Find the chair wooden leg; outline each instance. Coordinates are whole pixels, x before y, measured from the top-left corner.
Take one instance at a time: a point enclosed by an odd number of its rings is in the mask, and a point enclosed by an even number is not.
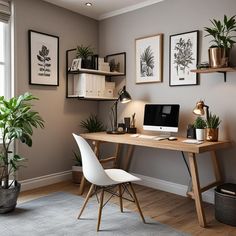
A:
[[[122,195],[122,187],[121,189],[122,185],[120,184],[119,183],[118,188],[119,199],[120,205],[120,211],[123,212],[123,208]]]
[[[101,219],[102,213],[103,204],[104,194],[104,189],[103,187],[101,193],[100,198],[100,202],[99,207],[98,218],[97,227],[97,231],[99,231]]]
[[[87,195],[83,205],[80,212],[78,216],[78,220],[79,219],[83,212],[85,207],[86,207],[86,206],[91,195],[92,191],[94,187],[94,184],[92,184]]]
[[[145,220],[145,219],[141,210],[141,208],[139,204],[138,200],[133,187],[131,182],[130,184],[129,182],[130,188],[131,189],[135,202],[135,203],[138,209],[140,215],[144,223],[146,223]]]

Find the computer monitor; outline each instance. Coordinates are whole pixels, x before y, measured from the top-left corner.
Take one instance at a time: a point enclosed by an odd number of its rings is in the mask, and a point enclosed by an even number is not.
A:
[[[145,105],[144,116],[143,128],[144,130],[155,131],[159,131],[168,133],[173,132],[178,132],[178,128],[179,114],[180,105],[176,104],[147,104]]]

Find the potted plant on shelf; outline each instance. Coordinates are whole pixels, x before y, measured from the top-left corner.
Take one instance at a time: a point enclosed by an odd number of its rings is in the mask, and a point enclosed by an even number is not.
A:
[[[207,126],[206,133],[206,139],[209,141],[218,141],[218,136],[219,126],[221,122],[220,118],[214,114],[211,113],[210,112],[209,117],[206,122]]]
[[[77,49],[76,56],[77,58],[81,58],[82,62],[81,60],[81,67],[84,68],[90,69],[94,69],[94,67],[92,61],[92,56],[94,55],[93,50],[90,46],[86,46],[80,45],[79,47],[78,45],[76,51]]]
[[[212,36],[213,38],[214,39],[210,41],[214,43],[213,44],[209,49],[208,51],[209,55],[209,61],[210,67],[214,68],[227,67],[229,66],[229,60],[230,50],[235,42],[232,37],[236,37],[231,34],[236,31],[236,23],[235,16],[228,18],[225,14],[224,17],[223,21],[217,20],[216,19],[210,20],[212,24],[212,27],[205,27],[204,29],[208,34],[205,36]]]
[[[74,159],[75,163],[72,167],[72,181],[77,184],[80,184],[82,176],[82,161],[80,152],[78,149],[78,152],[73,152],[74,154]]]
[[[95,132],[100,132],[105,130],[103,123],[98,119],[97,115],[95,115],[91,114],[87,119],[83,121],[83,119],[80,123],[80,127],[84,129],[85,131],[90,133]]]
[[[32,105],[30,101],[39,99],[28,93],[23,94],[18,97],[14,97],[8,100],[3,97],[0,97],[0,127],[2,135],[2,148],[0,154],[0,213],[5,213],[14,210],[15,208],[21,185],[17,182],[15,173],[22,165],[22,161],[24,161],[24,158],[17,154],[13,153],[12,148],[12,143],[16,140],[18,140],[30,147],[32,146],[32,142],[33,128],[44,128],[44,122],[38,112],[32,110]]]
[[[205,134],[206,122],[203,118],[199,116],[200,117],[197,117],[194,123],[194,127],[196,130],[196,139],[200,141],[203,141],[205,137]]]

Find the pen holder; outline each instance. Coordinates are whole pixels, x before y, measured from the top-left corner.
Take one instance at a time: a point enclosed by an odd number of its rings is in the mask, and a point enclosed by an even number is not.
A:
[[[133,134],[137,133],[137,128],[133,127],[129,127],[128,129],[127,127],[127,133]]]

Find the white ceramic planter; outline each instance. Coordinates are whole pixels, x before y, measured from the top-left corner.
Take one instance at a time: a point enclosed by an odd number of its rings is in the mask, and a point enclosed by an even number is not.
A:
[[[205,138],[205,129],[196,129],[196,139],[199,141],[203,141]]]

